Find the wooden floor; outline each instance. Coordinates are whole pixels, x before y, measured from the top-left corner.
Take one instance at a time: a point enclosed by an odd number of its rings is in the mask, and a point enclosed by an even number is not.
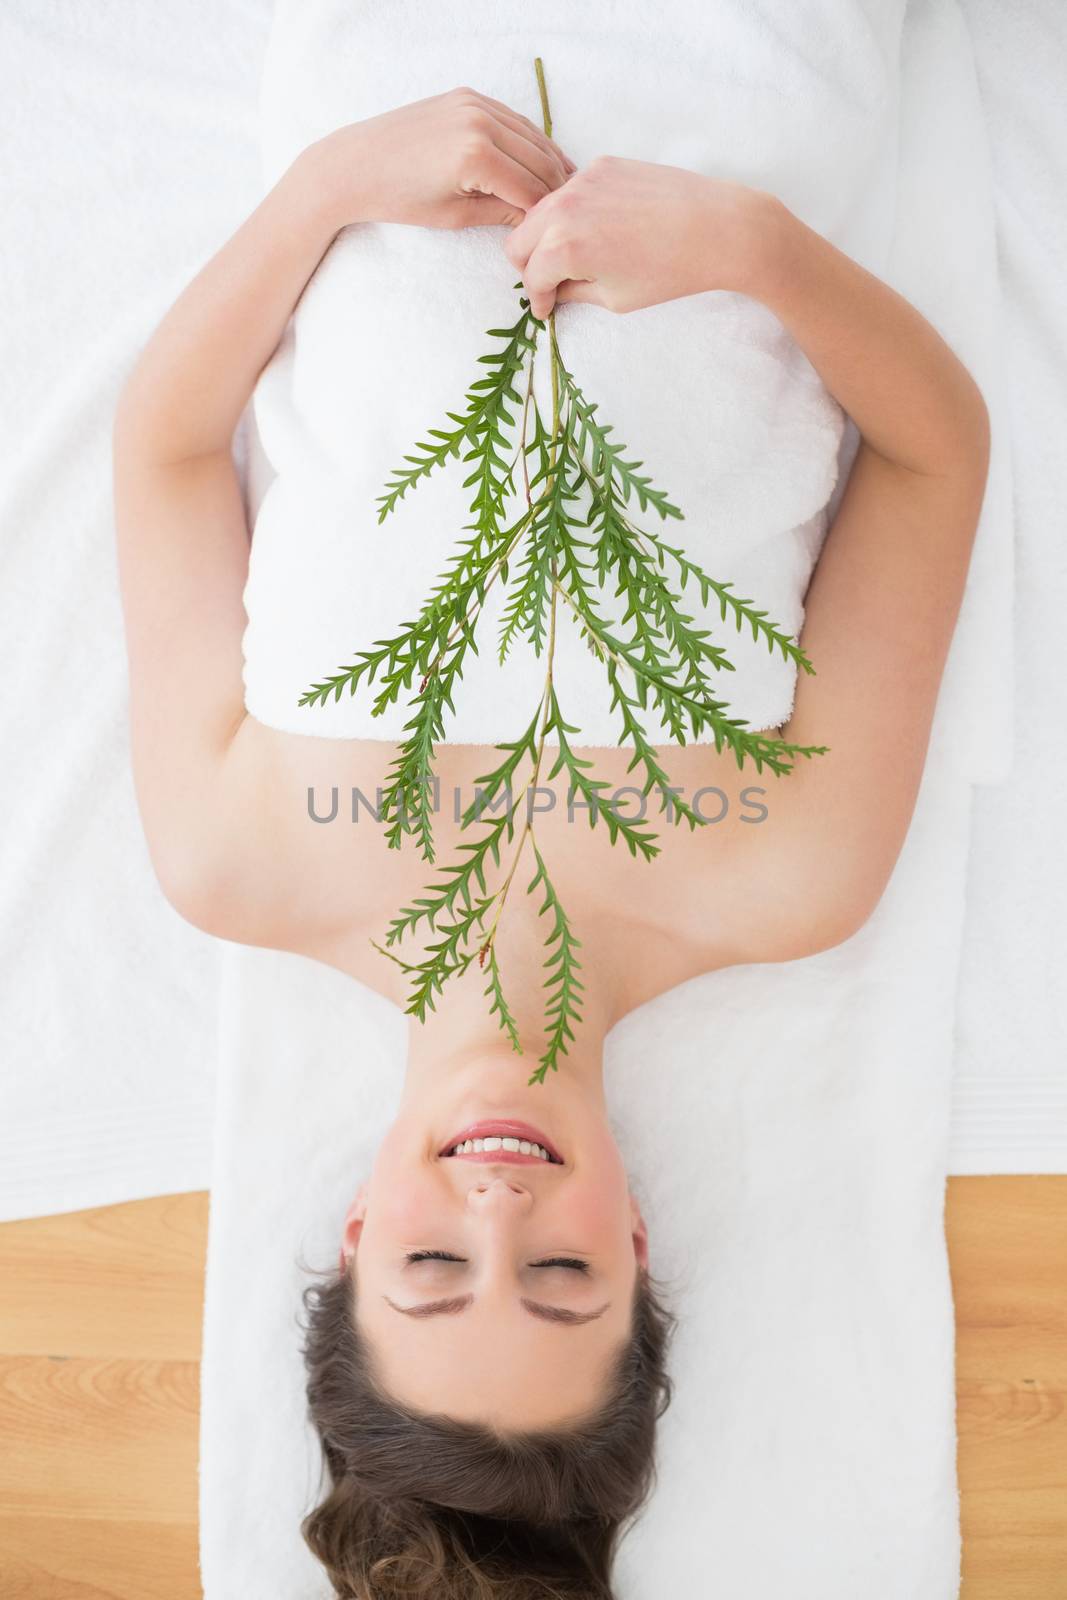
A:
[[[207,1195],[166,1198],[0,1227],[0,1593],[4,1600],[195,1600],[197,1596],[196,1491],[198,1367]],[[947,1221],[958,1321],[959,1464],[964,1526],[964,1600],[1067,1600],[1067,1181],[1066,1177],[953,1178],[949,1186]]]

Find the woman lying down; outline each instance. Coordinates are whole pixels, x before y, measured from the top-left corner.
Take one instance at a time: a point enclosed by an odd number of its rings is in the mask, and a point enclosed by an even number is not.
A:
[[[330,1482],[303,1531],[340,1596],[610,1597],[613,1550],[650,1489],[655,1424],[670,1396],[665,1359],[672,1319],[650,1277],[650,1243],[606,1118],[601,1044],[625,1013],[693,976],[738,963],[791,961],[848,940],[877,906],[909,826],[986,482],[989,420],[976,383],[914,307],[794,216],[773,194],[670,166],[602,157],[580,170],[534,122],[465,87],[338,129],[305,149],[165,316],[124,388],[113,433],[116,517],[129,658],[134,771],[148,847],[165,895],[185,918],[223,939],[296,952],[339,968],[411,1011],[409,1055],[399,1112],[344,1220],[337,1273],[308,1293],[308,1395]],[[341,229],[363,221],[444,230],[502,226],[500,272],[521,281],[544,350],[556,307],[582,300],[607,318],[716,288],[751,296],[777,316],[861,434],[859,449],[808,590],[800,647],[817,670],[800,672],[788,722],[761,732],[765,767],[738,758],[738,736],[711,713],[687,742],[659,746],[665,770],[684,795],[715,787],[729,802],[717,827],[660,819],[656,861],[572,820],[574,766],[557,762],[562,732],[542,715],[524,754],[537,768],[536,852],[546,871],[532,894],[529,849],[512,895],[507,880],[530,819],[522,804],[487,877],[472,943],[441,967],[439,927],[417,922],[398,962],[376,949],[391,914],[419,900],[433,871],[413,842],[391,849],[387,828],[315,826],[306,795],[387,790],[397,771],[397,743],[277,731],[246,713],[241,672],[250,536],[230,447],[237,422],[311,275]],[[435,740],[434,771],[445,793],[472,794],[501,751]],[[570,993],[545,1013],[546,962],[569,935],[546,947],[547,886],[582,946],[570,946]],[[434,819],[437,868],[462,858],[475,832],[445,806]],[[594,751],[596,776],[614,789],[633,783],[634,743]],[[754,828],[741,791],[770,767],[764,819]],[[446,529],[426,575],[427,592],[452,553],[459,529]],[[564,445],[527,496],[550,492]],[[411,992],[433,970],[429,1004],[412,1007]],[[400,620],[383,592],[379,638]],[[561,565],[548,563],[550,628]],[[505,1018],[492,984],[506,974]]]

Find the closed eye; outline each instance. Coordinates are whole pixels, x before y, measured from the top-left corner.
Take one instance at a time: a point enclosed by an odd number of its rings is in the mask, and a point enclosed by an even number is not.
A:
[[[558,1257],[532,1263],[533,1268],[562,1268],[587,1273],[589,1269],[589,1264],[577,1258]],[[462,1263],[468,1259],[443,1251],[434,1250],[407,1252],[406,1259],[410,1264],[426,1260],[437,1260]]]

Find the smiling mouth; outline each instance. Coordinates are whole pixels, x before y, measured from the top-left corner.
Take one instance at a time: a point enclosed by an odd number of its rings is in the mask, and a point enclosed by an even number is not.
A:
[[[556,1147],[537,1129],[527,1124],[510,1119],[488,1119],[471,1125],[452,1136],[439,1152],[439,1156],[489,1164],[564,1165],[563,1159]]]

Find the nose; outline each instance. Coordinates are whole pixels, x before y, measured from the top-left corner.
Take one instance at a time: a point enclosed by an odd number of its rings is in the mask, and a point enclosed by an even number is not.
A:
[[[467,1204],[477,1214],[523,1214],[533,1205],[533,1197],[529,1189],[510,1179],[495,1177],[491,1179],[482,1179],[471,1185],[467,1197]]]

